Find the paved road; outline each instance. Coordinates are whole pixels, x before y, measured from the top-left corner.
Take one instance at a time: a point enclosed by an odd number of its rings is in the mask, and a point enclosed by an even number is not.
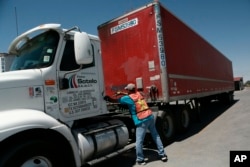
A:
[[[146,167],[160,167],[164,166],[175,167],[229,167],[229,156],[230,150],[246,150],[250,151],[250,102],[250,88],[247,88],[242,91],[235,92],[235,100],[234,104],[227,106],[216,103],[211,104],[202,114],[202,122],[200,123],[196,122],[192,124],[189,131],[185,134],[177,136],[174,142],[165,147],[169,160],[167,163],[163,163],[157,159],[157,154],[154,149],[146,148],[144,154],[150,159]],[[134,167],[140,166],[135,164],[135,151],[131,150],[130,152],[127,152],[114,158],[101,163],[94,167]]]

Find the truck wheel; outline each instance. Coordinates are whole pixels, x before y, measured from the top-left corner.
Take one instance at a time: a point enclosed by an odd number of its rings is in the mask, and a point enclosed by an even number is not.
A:
[[[180,107],[176,113],[176,118],[177,128],[179,132],[183,132],[187,131],[189,127],[191,122],[190,113],[190,108],[186,106],[184,107]]]
[[[227,105],[231,105],[232,104],[234,100],[234,96],[232,92],[228,92],[230,93],[225,93],[218,95],[218,100],[223,104]]]
[[[59,159],[59,157],[60,151],[59,153],[57,152],[53,149],[53,145],[43,141],[38,140],[34,140],[32,141],[28,141],[14,145],[11,146],[11,148],[5,150],[3,156],[1,153],[0,158],[0,166],[13,167],[60,167],[64,165],[63,163],[64,159],[63,158]]]
[[[233,94],[229,93],[226,95],[225,96],[225,103],[229,105],[231,105],[233,103],[234,99],[234,98]]]
[[[172,113],[168,111],[158,111],[158,115],[156,121],[156,127],[163,143],[165,145],[169,144],[173,140],[175,132],[174,121]]]

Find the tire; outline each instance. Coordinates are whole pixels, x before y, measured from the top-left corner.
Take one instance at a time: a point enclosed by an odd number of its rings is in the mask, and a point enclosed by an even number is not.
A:
[[[60,155],[59,157],[60,152],[56,152],[56,149],[52,149],[55,147],[53,145],[41,140],[31,140],[33,141],[28,141],[21,143],[12,145],[11,147],[5,150],[3,155],[0,155],[0,167],[60,167],[64,166],[64,159],[62,158],[59,159]]]
[[[227,105],[231,105],[234,101],[234,96],[233,92],[227,92],[229,93],[224,93],[217,95],[217,99],[221,102],[221,104]]]
[[[220,100],[221,101],[223,101],[221,102],[227,105],[231,105],[232,104],[234,100],[234,96],[233,93],[225,93],[221,95]]]
[[[175,133],[175,129],[173,116],[171,112],[167,111],[158,111],[158,113],[156,121],[156,127],[159,134],[164,145],[166,145],[172,142],[174,138]]]
[[[178,132],[182,133],[187,131],[189,129],[191,122],[190,111],[190,107],[186,106],[182,107],[178,107],[177,111],[176,112],[176,126],[178,130]]]

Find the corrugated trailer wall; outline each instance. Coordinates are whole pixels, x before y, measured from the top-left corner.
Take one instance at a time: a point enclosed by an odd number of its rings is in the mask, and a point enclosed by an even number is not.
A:
[[[185,98],[186,99],[194,97],[200,97],[213,94],[220,92],[231,91],[233,90],[233,79],[232,62],[223,55],[216,49],[200,36],[182,22],[169,12],[165,8],[161,6],[161,13],[163,26],[167,64],[169,89],[170,98],[172,100]]]

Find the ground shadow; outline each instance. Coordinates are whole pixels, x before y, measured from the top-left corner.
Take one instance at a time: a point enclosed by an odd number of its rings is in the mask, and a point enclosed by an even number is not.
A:
[[[240,100],[234,100],[233,103],[229,104],[226,105],[218,101],[211,102],[210,104],[204,107],[203,108],[200,116],[200,120],[198,121],[193,121],[190,126],[187,132],[181,134],[177,134],[175,140],[172,142],[177,141],[179,141],[178,142],[186,139],[198,133],[207,126],[211,123],[217,118],[225,112],[239,101]]]
[[[106,161],[104,161],[98,164],[94,165],[94,167],[107,167],[105,166],[114,167],[132,167],[136,166],[136,161],[135,161],[136,156],[135,149],[130,150],[118,156],[112,158]],[[143,152],[144,152],[145,160],[148,164],[149,163],[156,161],[159,161],[158,153],[156,149],[154,148],[145,147]]]
[[[135,159],[135,149],[132,149],[120,155],[114,157],[110,159],[104,161],[100,163],[93,165],[93,167],[108,167],[106,166],[111,167],[132,167],[136,164]]]
[[[192,120],[190,126],[186,132],[176,133],[174,139],[166,145],[165,146],[171,145],[171,144],[175,142],[179,142],[188,138],[198,133],[207,126],[211,123],[222,114],[228,110],[231,107],[236,104],[239,100],[235,100],[230,104],[225,104],[218,101],[214,101],[210,103],[203,107],[201,111],[199,120]],[[145,136],[149,138],[149,139],[147,143],[145,143],[146,148],[152,148],[150,149],[156,148],[156,146],[153,141],[150,135],[147,135],[149,136]]]

